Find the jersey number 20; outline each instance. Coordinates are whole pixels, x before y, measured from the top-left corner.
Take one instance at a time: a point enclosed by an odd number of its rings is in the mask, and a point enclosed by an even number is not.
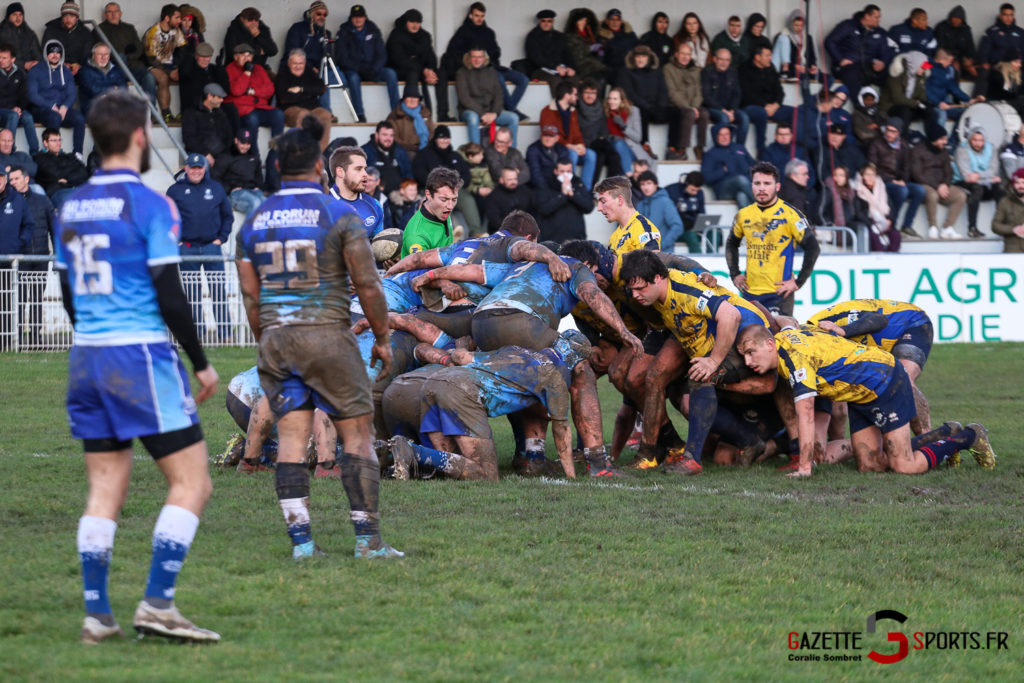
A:
[[[78,235],[65,245],[74,258],[74,268],[75,276],[74,291],[76,295],[87,295],[91,294],[108,295],[113,292],[113,280],[111,264],[107,261],[96,259],[94,253],[96,249],[110,248],[110,235],[103,233]]]
[[[269,289],[279,289],[283,288],[298,289],[316,288],[319,284],[319,275],[315,240],[307,239],[295,239],[282,242],[274,241],[257,243],[254,248],[255,253],[270,253],[271,262],[259,265],[258,269],[264,286]],[[271,276],[286,272],[298,274],[286,280],[278,279],[271,279]],[[299,254],[303,256],[299,261]]]

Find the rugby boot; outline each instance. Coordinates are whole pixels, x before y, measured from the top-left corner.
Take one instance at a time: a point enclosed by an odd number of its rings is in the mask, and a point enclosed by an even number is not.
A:
[[[737,464],[741,466],[748,467],[761,455],[765,452],[765,444],[762,440],[758,439],[756,443],[739,450],[737,458]]]
[[[214,463],[226,468],[235,467],[242,458],[244,454],[245,442],[245,436],[240,434],[236,434],[227,441],[224,453],[218,456],[215,456]]]
[[[782,472],[786,472],[793,471],[797,470],[799,465],[799,453],[795,454],[789,454],[789,461],[787,464],[777,467],[776,471]]]
[[[267,472],[274,471],[274,463],[264,456],[261,456],[253,461],[245,458],[240,460],[236,468],[236,472],[244,474],[250,474],[260,472]]]
[[[155,608],[144,600],[139,603],[133,619],[134,629],[141,635],[154,635],[179,640],[208,643],[214,643],[220,641],[220,635],[216,632],[198,627],[181,615],[176,606],[172,605],[165,609]]]
[[[586,466],[589,477],[602,477],[607,478],[622,477],[626,474],[613,463],[604,448],[600,448],[597,453],[593,453],[589,454],[586,460]]]
[[[98,644],[104,640],[115,637],[123,637],[124,633],[116,622],[109,626],[105,625],[97,618],[90,616],[86,616],[81,631],[81,643],[89,645]]]
[[[974,430],[976,436],[974,441],[968,448],[980,467],[990,470],[995,468],[997,457],[993,450],[988,437],[988,429],[979,423],[969,423],[966,428]]]
[[[375,537],[367,535],[356,536],[356,543],[354,553],[354,557],[358,559],[392,559],[403,558],[405,554],[384,543],[379,536]]]
[[[418,460],[416,455],[409,440],[404,437],[396,436],[391,439],[390,444],[390,450],[393,460],[393,469],[394,479],[405,481],[409,480],[413,477],[418,475]]]
[[[546,475],[551,472],[551,461],[547,459],[543,453],[527,453],[525,458],[519,470],[520,475],[526,477],[537,477]]]
[[[667,458],[662,468],[662,472],[668,474],[675,474],[687,476],[699,475],[702,471],[702,465],[690,456],[683,454],[677,454]]]
[[[299,561],[315,557],[327,557],[327,554],[312,540],[305,543],[293,546],[293,560]]]
[[[624,467],[632,469],[649,470],[658,467],[664,460],[666,456],[666,452],[671,453],[675,450],[669,451],[663,447],[655,445],[649,446],[645,445],[641,445],[635,457]]]

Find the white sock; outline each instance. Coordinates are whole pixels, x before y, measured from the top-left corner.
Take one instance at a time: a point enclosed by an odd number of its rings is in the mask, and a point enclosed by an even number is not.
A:
[[[112,551],[117,524],[114,520],[86,515],[80,518],[77,535],[77,548],[79,553],[100,553]]]

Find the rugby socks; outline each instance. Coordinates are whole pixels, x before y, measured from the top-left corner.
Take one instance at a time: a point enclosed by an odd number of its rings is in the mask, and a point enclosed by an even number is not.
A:
[[[690,392],[689,427],[685,453],[700,463],[704,445],[714,423],[717,410],[717,397],[715,387],[711,385],[702,385]]]
[[[114,540],[117,524],[113,520],[87,515],[80,518],[77,535],[77,546],[82,568],[85,608],[87,615],[95,617],[105,625],[112,626],[114,622],[108,596],[108,578]]]
[[[719,406],[711,428],[712,432],[719,435],[725,441],[741,449],[754,445],[760,440],[751,424],[739,418],[733,411],[726,407]]]
[[[310,489],[308,468],[304,463],[279,463],[275,471],[276,489],[280,506],[286,522],[288,533],[295,547],[313,543],[308,505]]]
[[[416,453],[418,465],[432,467],[443,472],[448,473],[450,469],[450,461],[455,454],[431,448],[410,442],[411,449]]]
[[[966,428],[952,436],[914,449],[919,451],[926,457],[929,469],[933,469],[937,467],[950,457],[959,451],[968,448],[974,441],[976,437],[975,431],[970,428]]]
[[[173,505],[164,505],[154,528],[152,547],[152,559],[149,577],[145,593],[145,600],[152,606],[159,609],[167,609],[173,602],[176,581],[199,524],[199,517],[184,508]]]
[[[380,477],[379,465],[376,457],[369,458],[345,452],[337,462],[341,469],[341,478],[349,500],[352,520],[356,537],[379,537],[379,517],[378,504]]]

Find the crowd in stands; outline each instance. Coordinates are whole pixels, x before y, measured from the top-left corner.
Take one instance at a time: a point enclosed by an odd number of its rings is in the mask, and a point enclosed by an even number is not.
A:
[[[743,205],[753,202],[749,171],[758,160],[769,160],[784,174],[782,197],[804,212],[813,224],[864,228],[873,249],[896,251],[905,239],[983,237],[978,221],[980,203],[1001,201],[998,216],[1012,215],[1020,200],[1015,179],[1024,165],[1024,133],[1008,143],[977,126],[958,137],[955,123],[968,106],[985,100],[1003,102],[1024,118],[1024,31],[1016,25],[1013,5],[1003,4],[977,45],[962,6],[955,6],[933,30],[927,11],[917,8],[886,31],[878,5],[868,5],[837,25],[816,45],[801,9],[794,10],[772,38],[764,15],[730,16],[709,31],[696,12],[687,12],[673,32],[673,17],[658,11],[640,35],[620,10],[572,9],[561,24],[556,10],[542,9],[524,40],[525,57],[506,64],[482,2],[474,2],[441,54],[418,9],[408,9],[385,34],[361,4],[352,5],[336,32],[329,29],[327,3],[315,0],[290,27],[269,27],[256,7],[246,7],[231,21],[219,49],[205,34],[205,18],[197,6],[167,4],[145,31],[122,20],[122,7],[108,2],[95,32],[82,25],[80,5],[67,1],[39,35],[26,24],[22,3],[9,3],[0,29],[0,157],[7,173],[19,170],[58,209],[71,188],[87,180],[97,160],[84,156],[85,118],[96,96],[134,80],[168,123],[179,124],[188,159],[202,162],[204,187],[218,187],[216,202],[248,215],[278,185],[273,148],[261,159],[258,135],[276,136],[310,112],[325,124],[324,158],[339,146],[363,143],[385,227],[403,228],[421,200],[427,174],[438,166],[452,168],[463,180],[457,210],[467,235],[486,232],[511,210],[524,209],[538,217],[542,239],[561,241],[585,236],[584,215],[594,209],[590,190],[601,177],[625,174],[633,180],[637,202],[660,228],[668,245],[680,242],[697,252],[696,218],[704,211],[705,191]],[[363,82],[385,83],[390,113],[364,140],[332,138],[330,85],[341,79],[359,122],[366,122]],[[548,83],[552,101],[537,113],[518,109],[531,79]],[[699,161],[701,172],[682,172],[677,183],[658,188],[658,161]],[[0,253],[20,253],[46,240],[23,238],[3,220]],[[997,221],[991,228],[1005,238],[1007,251],[1024,251],[1024,229]],[[528,119],[539,125],[540,139],[523,149],[517,147],[520,123]],[[667,146],[656,150],[651,145],[651,124],[667,124]],[[465,122],[468,144],[452,148],[452,122]],[[922,203],[928,218],[924,237],[912,226]],[[27,140],[27,153],[12,149],[19,126]],[[179,88],[181,112],[171,112],[171,88]],[[71,152],[63,152],[62,128],[71,130]],[[966,207],[967,235],[956,223]],[[457,101],[449,103],[448,82],[454,82]]]

